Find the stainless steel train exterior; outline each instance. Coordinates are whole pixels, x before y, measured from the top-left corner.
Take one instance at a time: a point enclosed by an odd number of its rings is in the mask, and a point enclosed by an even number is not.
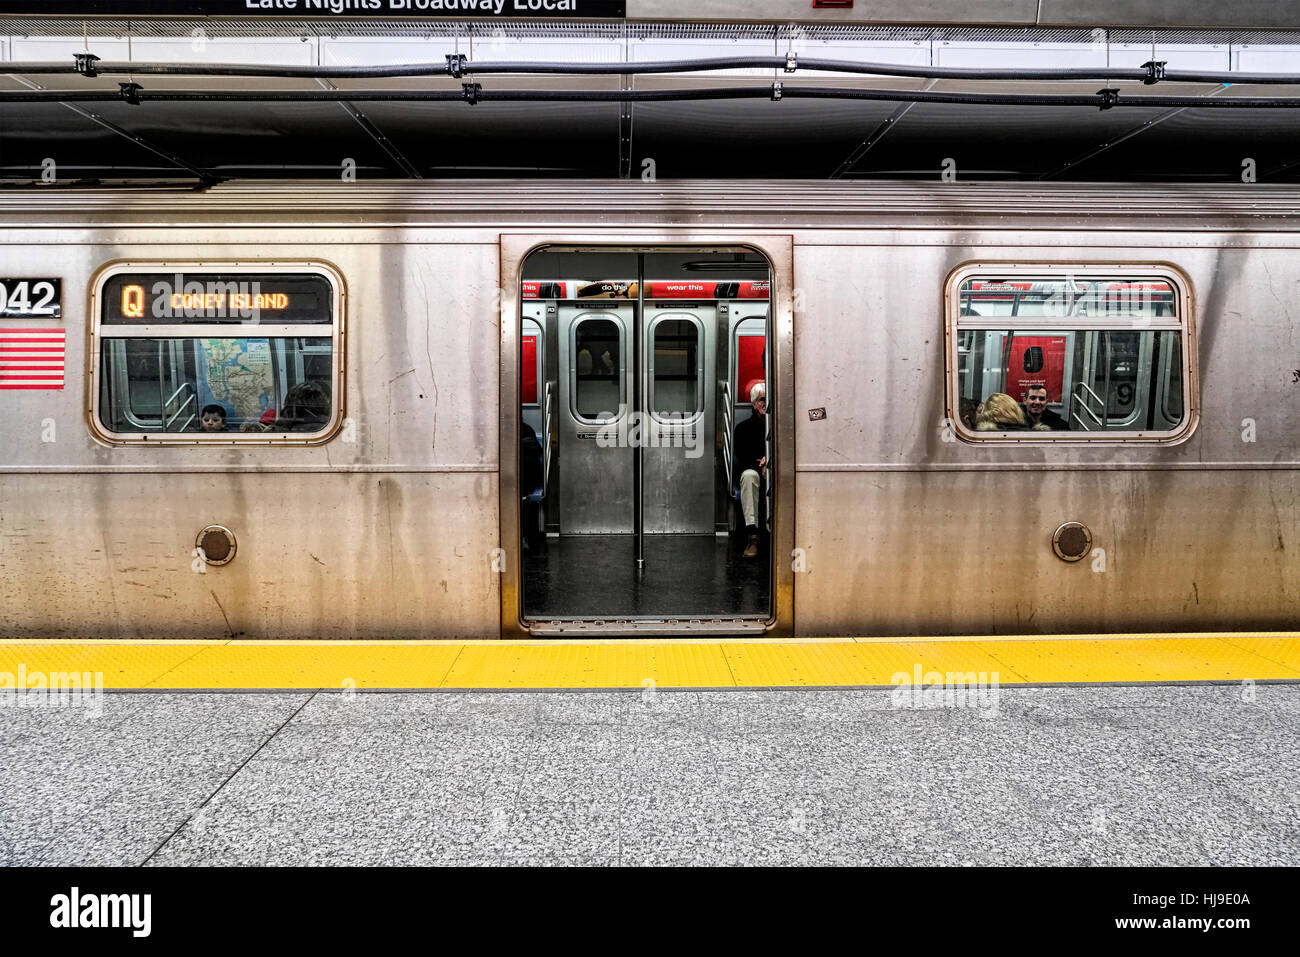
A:
[[[774,617],[759,629],[773,635],[922,635],[1294,629],[1300,617],[1300,188],[1080,185],[578,182],[534,181],[412,184],[234,183],[206,189],[7,190],[0,193],[0,276],[61,278],[62,317],[37,323],[66,332],[64,387],[0,391],[0,632],[11,638],[488,638],[521,636],[518,456],[520,395],[521,261],[539,245],[628,250],[744,247],[764,254],[772,268],[770,396],[778,418],[775,432]],[[311,441],[187,443],[112,440],[95,418],[101,285],[113,268],[164,271],[184,268],[315,269],[337,284],[332,344],[342,357],[334,414]],[[1177,277],[1184,349],[1182,426],[1153,438],[1133,433],[993,441],[952,424],[958,418],[952,282],[982,265],[985,277],[1029,267]],[[232,530],[236,557],[223,567],[195,561],[196,533],[213,524]],[[1053,550],[1053,533],[1065,522],[1086,524],[1092,538],[1083,561],[1064,562]],[[612,633],[655,629],[632,623],[583,626]],[[675,622],[668,632],[710,631],[709,622]],[[33,322],[5,318],[0,332]]]

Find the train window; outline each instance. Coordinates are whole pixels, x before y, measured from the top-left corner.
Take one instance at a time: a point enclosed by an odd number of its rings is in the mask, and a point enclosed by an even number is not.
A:
[[[96,372],[95,420],[104,437],[119,441],[313,441],[327,435],[340,416],[335,397],[341,377],[338,285],[325,273],[216,271],[211,267],[189,267],[166,274],[137,272],[128,267],[115,267],[97,285]]]
[[[575,415],[584,422],[608,422],[617,417],[625,400],[622,383],[621,346],[621,329],[612,319],[592,317],[580,320],[574,327]]]
[[[737,391],[735,399],[738,404],[748,405],[750,392],[754,384],[766,381],[765,362],[766,339],[764,334],[738,334],[737,339],[735,380]]]
[[[690,418],[702,411],[703,376],[699,356],[702,329],[695,318],[660,317],[652,325],[653,348],[650,406],[656,418],[674,420]]]
[[[981,439],[1178,438],[1190,418],[1185,404],[1188,348],[1187,301],[1184,284],[1173,271],[1064,271],[1059,267],[1021,267],[1001,276],[986,268],[966,267],[949,280],[949,312],[952,347],[952,405],[964,436]]]

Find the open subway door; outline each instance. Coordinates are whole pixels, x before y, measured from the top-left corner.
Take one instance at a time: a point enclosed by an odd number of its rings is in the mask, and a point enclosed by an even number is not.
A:
[[[737,440],[775,462],[766,406],[751,404],[749,395],[771,366],[771,271],[765,256],[752,250],[604,251],[537,250],[522,263],[516,357],[521,474],[548,476],[536,508],[521,494],[518,603],[520,623],[535,635],[596,630],[633,633],[686,630],[747,633],[769,629],[775,620],[772,534],[775,476],[764,467],[757,491],[749,480],[750,515],[755,494],[761,530],[759,555],[748,554],[740,490],[745,463],[737,461]]]

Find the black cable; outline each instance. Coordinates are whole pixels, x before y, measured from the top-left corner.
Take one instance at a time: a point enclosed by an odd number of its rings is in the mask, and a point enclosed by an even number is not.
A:
[[[121,84],[121,91],[0,91],[0,103],[35,102],[128,102],[134,104],[149,102],[542,102],[662,102],[741,99],[833,99],[896,102],[1026,106],[1073,106],[1098,108],[1131,107],[1137,108],[1300,109],[1300,97],[1120,96],[1116,90],[1103,90],[1094,95],[1004,94],[811,87],[772,87],[697,88],[677,90],[611,90],[589,91],[557,90],[483,90],[479,84],[466,84],[465,90],[179,91],[148,91],[135,84]]]
[[[1013,80],[1125,80],[1241,84],[1300,85],[1300,73],[1236,73],[1224,71],[1187,71],[1140,68],[999,69],[927,66],[776,56],[710,58],[636,63],[567,63],[516,61],[472,62],[459,55],[451,55],[448,62],[361,66],[291,66],[228,64],[147,63],[96,60],[87,66],[76,63],[1,63],[0,70],[8,74],[165,75],[345,79],[511,74],[612,75],[660,74],[738,69],[779,69],[795,64],[795,71],[829,72],[928,79]]]

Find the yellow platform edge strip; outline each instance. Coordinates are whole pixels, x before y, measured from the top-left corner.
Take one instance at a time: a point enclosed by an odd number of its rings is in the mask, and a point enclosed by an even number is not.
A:
[[[727,639],[664,639],[524,641],[286,641],[0,640],[0,689],[54,687],[60,675],[89,675],[106,690],[356,690],[379,689],[436,690],[680,688],[874,687],[903,683],[1090,684],[1300,680],[1300,633],[1198,633],[1165,635],[865,639],[849,638],[781,640]]]

